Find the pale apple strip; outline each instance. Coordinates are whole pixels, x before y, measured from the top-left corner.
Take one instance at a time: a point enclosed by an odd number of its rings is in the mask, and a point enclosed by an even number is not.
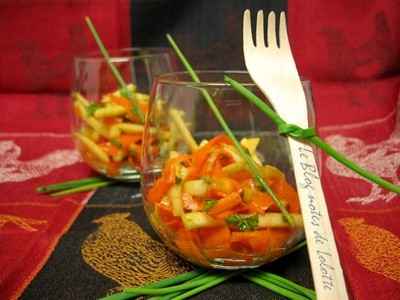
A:
[[[97,142],[100,138],[100,134],[92,129],[91,127],[84,125],[83,125],[80,131],[81,134],[95,142]]]
[[[90,105],[89,99],[88,101],[83,95],[78,92],[74,92],[72,95],[72,96],[74,100],[79,102],[83,104],[86,107]]]
[[[281,213],[266,213],[258,216],[258,227],[279,228],[288,227],[290,226],[287,222],[284,215]],[[293,223],[294,227],[303,227],[303,219],[301,214],[289,214],[292,216],[294,224]]]
[[[194,179],[196,180],[192,180],[186,181],[183,185],[183,191],[188,193],[193,196],[200,197],[201,197],[205,196],[208,190],[208,184],[205,180],[201,179]]]
[[[83,120],[92,128],[92,129],[101,135],[108,139],[110,137],[108,129],[104,124],[95,118],[93,117],[88,117]]]
[[[207,213],[203,212],[191,212],[182,215],[181,218],[185,228],[190,230],[199,228],[210,227],[220,226],[224,224],[222,220],[217,220],[208,215]]]
[[[105,163],[109,163],[109,161],[110,161],[108,156],[99,146],[90,139],[79,133],[74,133],[74,135],[87,149],[89,151],[97,158],[102,162]]]
[[[113,161],[116,162],[121,162],[125,159],[127,155],[127,151],[126,151],[122,149],[118,149],[118,150],[115,155],[112,156]]]
[[[193,153],[198,147],[197,143],[188,129],[181,116],[179,111],[175,109],[171,109],[169,112],[171,118],[178,130],[182,135],[183,138],[185,142],[188,146]]]
[[[144,129],[144,126],[139,124],[125,123],[120,123],[113,125],[110,129],[110,138],[117,138],[122,132],[127,133],[133,134],[138,133],[143,133]],[[150,134],[152,134],[156,133],[156,129],[154,127],[150,127]]]
[[[168,198],[172,207],[172,212],[174,216],[182,216],[184,213],[183,203],[182,196],[181,186],[179,185],[174,185],[168,192]]]
[[[222,168],[222,171],[227,175],[232,175],[240,171],[248,169],[244,161],[238,161],[240,162],[235,162],[225,166],[225,167]]]
[[[148,102],[149,100],[149,95],[147,94],[145,94],[137,92],[136,94],[135,92],[136,99],[139,101]]]
[[[74,101],[73,105],[74,105],[75,110],[77,113],[78,117],[84,120],[88,117],[87,116],[86,108],[82,102],[78,101]]]
[[[107,104],[105,107],[97,109],[94,113],[94,115],[97,119],[98,118],[117,117],[125,115],[127,111],[126,110],[125,108],[119,105]]]

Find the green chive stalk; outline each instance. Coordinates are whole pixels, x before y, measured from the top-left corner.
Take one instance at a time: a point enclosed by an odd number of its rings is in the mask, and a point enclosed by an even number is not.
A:
[[[114,183],[113,181],[102,181],[104,182],[99,182],[86,185],[74,188],[68,189],[53,193],[50,194],[50,196],[55,197],[68,195],[76,193],[89,191],[92,190],[110,185]]]
[[[101,300],[124,300],[146,295],[154,295],[148,300],[154,300],[185,299],[201,292],[240,274],[245,278],[263,287],[271,290],[290,299],[301,300],[312,300],[316,299],[315,292],[299,285],[289,280],[274,274],[257,270],[250,270],[246,271],[242,270],[234,272],[224,271],[218,272],[198,269],[191,272],[181,274],[173,278],[167,279],[138,288],[126,288],[123,292],[114,294],[100,299]],[[293,249],[297,250],[304,246],[304,241],[296,245]]]
[[[188,272],[178,275],[173,278],[170,278],[159,281],[145,286],[147,288],[161,288],[184,282],[191,280],[202,278],[208,273],[204,270],[199,269],[192,271]]]
[[[257,275],[251,272],[249,272],[242,275],[245,278],[263,287],[271,290],[276,293],[286,297],[289,299],[294,300],[309,300],[311,299],[307,297],[299,294],[290,290],[285,287],[282,287],[271,282],[258,277]]]
[[[159,296],[151,297],[147,300],[163,300],[172,299],[176,299],[175,297],[187,292],[184,289],[183,291],[179,291],[163,295]],[[199,276],[192,279],[186,282],[191,283],[197,281],[204,278],[210,278],[210,274],[206,272]],[[223,276],[222,272],[217,275],[219,276]],[[200,287],[204,286],[203,284],[202,286],[198,286]]]
[[[108,65],[112,73],[115,78],[121,89],[121,94],[126,97],[132,102],[133,106],[133,111],[139,119],[141,123],[144,123],[144,117],[143,113],[140,109],[138,103],[136,99],[129,90],[122,76],[111,60],[111,58],[94,25],[89,17],[85,17],[85,20],[98,46]]]
[[[214,275],[209,272],[208,275],[201,278],[197,280],[191,282],[187,282],[173,286],[169,287],[161,288],[148,288],[144,287],[134,288],[129,288],[123,290],[126,292],[130,292],[134,294],[143,295],[163,295],[180,291],[185,290],[191,289],[202,285],[207,283],[218,278],[219,276],[218,274]]]
[[[199,269],[193,271],[180,274],[174,277],[161,280],[160,281],[143,286],[143,288],[150,289],[155,289],[167,287],[184,282],[188,282],[194,278],[197,278],[207,273]],[[122,300],[140,296],[141,294],[131,290],[132,289],[128,288],[123,290],[123,292],[114,294],[106,297],[101,298],[100,300]]]
[[[173,292],[175,293],[171,293],[163,296],[157,296],[148,298],[147,300],[162,300],[173,299],[178,296],[182,294],[182,292]]]
[[[307,245],[306,240],[304,240],[300,242],[291,248],[287,250],[284,254],[284,256],[288,255],[300,249],[305,246]]]
[[[122,300],[133,299],[134,297],[131,293],[121,292],[120,293],[116,293],[105,297],[100,298],[99,300]]]
[[[303,295],[311,299],[316,299],[316,294],[314,290],[309,289],[297,284],[296,283],[285,278],[272,273],[260,271],[259,270],[255,270],[251,272],[258,277],[267,281],[269,281],[275,284],[292,291]]]
[[[219,284],[237,275],[243,271],[238,271],[236,272],[232,272],[221,274],[217,277],[216,278],[211,280],[204,284],[197,287],[178,296],[174,296],[173,298],[168,298],[164,300],[170,299],[179,300],[181,300],[186,299],[203,291]]]
[[[319,136],[311,136],[305,139],[321,149],[327,154],[333,158],[358,174],[376,184],[390,191],[400,194],[400,186],[392,183],[376,175],[371,172],[364,169],[358,165],[354,162],[348,159],[342,154],[338,152],[328,144],[322,140]],[[246,89],[243,85],[229,77],[225,75],[225,81],[233,87],[236,91],[247,99],[247,100],[255,105],[263,112],[279,127],[288,126],[288,124],[276,113],[261,99],[254,95],[250,90]],[[301,137],[298,139],[302,139]]]
[[[39,193],[51,193],[60,191],[72,188],[76,188],[82,186],[90,184],[104,181],[104,178],[100,177],[88,177],[90,178],[86,178],[77,180],[72,180],[54,184],[52,184],[45,186],[40,186],[35,190]]]
[[[207,91],[207,90],[201,88],[201,93],[212,111],[214,115],[226,133],[233,142],[238,151],[241,156],[245,161],[248,166],[250,171],[255,179],[264,191],[265,191],[270,195],[274,202],[279,208],[284,216],[287,222],[293,227],[294,223],[292,216],[288,212],[282,202],[275,194],[262,177],[262,175],[258,167],[251,157],[245,151],[229,127],[214,101]],[[197,83],[202,83],[194,70],[171,36],[167,33],[167,39],[191,77],[193,81]]]

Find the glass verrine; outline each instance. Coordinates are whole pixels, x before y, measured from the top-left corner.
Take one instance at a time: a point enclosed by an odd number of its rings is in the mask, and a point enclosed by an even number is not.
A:
[[[142,157],[142,191],[146,213],[153,227],[167,246],[181,256],[195,264],[207,267],[229,269],[256,267],[278,258],[303,237],[302,221],[287,140],[279,135],[275,125],[259,110],[244,99],[222,80],[226,74],[243,84],[261,98],[268,102],[246,72],[236,71],[198,71],[201,83],[194,83],[186,72],[161,75],[154,83],[151,94],[148,117],[146,121]],[[264,179],[294,218],[296,226],[290,227],[269,194],[261,190],[233,143],[224,133],[204,98],[204,92],[208,93],[213,99],[240,143],[256,163]]]
[[[100,52],[95,52],[89,55],[75,58],[74,63],[74,81],[72,91],[73,112],[72,121],[73,136],[84,161],[96,171],[109,177],[128,181],[136,177],[137,171],[140,167],[140,155],[142,143],[142,137],[144,126],[144,116],[148,110],[149,93],[154,78],[161,74],[173,71],[170,50],[162,48],[130,48],[110,51],[111,60],[120,73],[128,91],[123,91]],[[129,100],[128,92],[133,97]]]

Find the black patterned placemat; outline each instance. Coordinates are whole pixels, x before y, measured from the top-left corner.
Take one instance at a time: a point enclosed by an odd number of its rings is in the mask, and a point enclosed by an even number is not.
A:
[[[58,245],[48,261],[41,271],[24,292],[21,299],[97,299],[117,290],[122,286],[138,284],[143,281],[154,280],[154,276],[165,276],[169,274],[175,274],[189,268],[188,264],[165,249],[147,221],[141,202],[138,184],[121,184],[115,186],[104,188],[96,192],[69,230],[60,240]],[[285,299],[242,278],[234,278],[229,281],[200,294],[192,299]],[[306,248],[304,248],[264,267],[264,269],[286,277],[308,287],[312,287],[312,278]]]

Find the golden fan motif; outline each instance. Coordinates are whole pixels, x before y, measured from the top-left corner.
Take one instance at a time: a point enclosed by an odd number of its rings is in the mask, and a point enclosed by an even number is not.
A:
[[[85,262],[98,272],[107,277],[117,282],[122,288],[138,286],[149,283],[176,276],[191,269],[189,265],[169,251],[162,243],[154,240],[147,234],[134,222],[128,219],[130,213],[117,213],[104,216],[94,221],[96,223],[100,225],[96,232],[89,235],[82,245],[81,250],[82,256]]]
[[[352,243],[352,250],[354,255],[359,263],[368,270],[382,275],[398,282],[400,282],[400,241],[399,237],[387,230],[374,225],[367,224],[363,218],[343,218],[338,221],[345,229]]]

